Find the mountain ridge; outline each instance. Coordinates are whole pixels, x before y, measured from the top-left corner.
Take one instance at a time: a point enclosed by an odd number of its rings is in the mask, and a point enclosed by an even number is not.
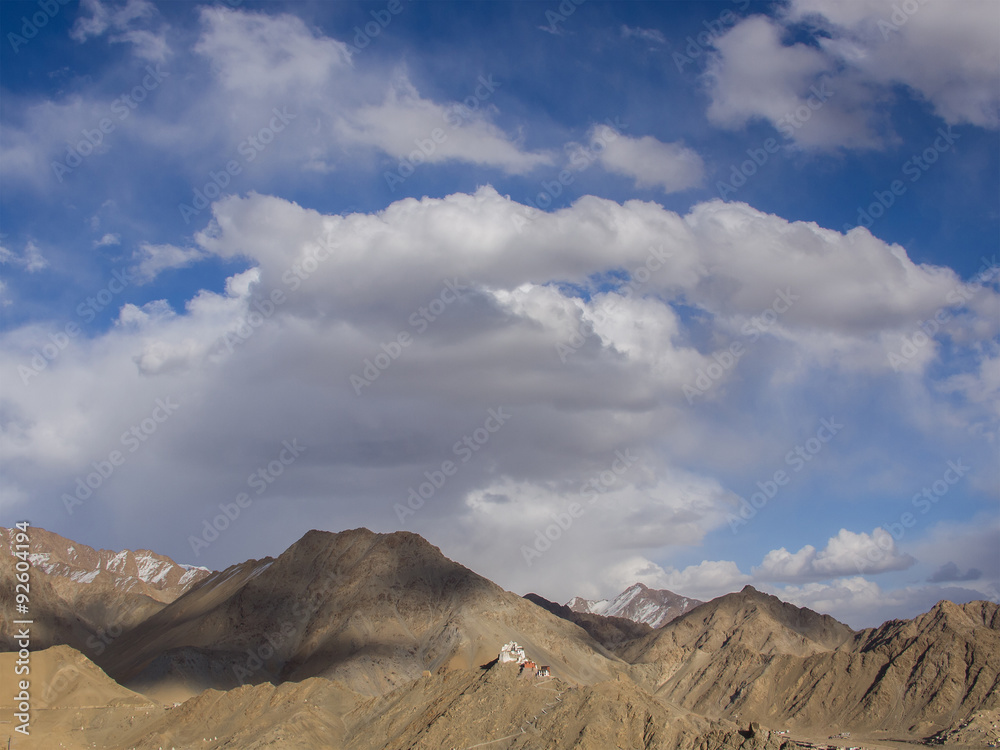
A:
[[[233,686],[242,670],[251,672],[254,680],[301,680],[316,675],[338,680],[361,694],[380,695],[429,671],[476,667],[495,658],[501,644],[514,639],[572,680],[604,679],[627,667],[582,629],[551,614],[445,557],[437,547],[409,531],[378,535],[364,528],[339,533],[310,531],[275,559],[248,561],[202,579],[185,594],[111,645],[100,664],[126,685],[173,675],[183,682],[186,667],[194,671],[198,688]]]
[[[655,628],[659,628],[703,603],[699,600],[683,596],[666,589],[651,589],[640,582],[632,585],[611,600],[589,600],[576,596],[564,605],[574,612],[626,618],[634,622],[643,623]]]
[[[199,577],[178,597],[108,642],[106,649],[78,652],[95,631],[55,592],[50,579],[85,591],[94,583],[37,570],[40,647],[60,633],[74,642],[39,653],[40,673],[54,683],[44,725],[57,732],[80,710],[96,712],[88,746],[147,748],[185,746],[267,748],[333,746],[350,750],[463,747],[503,741],[507,747],[605,749],[609,747],[787,750],[800,746],[764,727],[780,726],[810,738],[847,730],[877,738],[902,736],[910,739],[988,737],[1000,715],[1000,606],[983,600],[960,605],[944,600],[919,616],[857,631],[835,619],[749,587],[701,604],[656,629],[627,619],[577,612],[536,595],[517,596],[443,555],[440,549],[411,531],[379,534],[360,527],[336,533],[310,530],[275,558],[252,559]],[[553,676],[539,676],[534,665],[498,664],[498,649],[513,639],[535,665],[548,665]],[[11,575],[13,557],[0,554],[0,578]]]

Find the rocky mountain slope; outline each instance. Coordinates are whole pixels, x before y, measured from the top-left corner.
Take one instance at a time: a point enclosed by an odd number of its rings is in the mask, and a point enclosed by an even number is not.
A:
[[[523,597],[559,617],[574,623],[584,629],[596,640],[607,648],[614,649],[629,641],[648,635],[653,630],[649,625],[618,617],[598,615],[585,612],[575,612],[568,607],[548,600],[534,593],[530,593]]]
[[[510,664],[427,675],[376,698],[358,695],[341,683],[318,677],[276,685],[266,682],[225,691],[207,690],[181,703],[158,703],[116,685],[101,670],[68,647],[62,646],[33,654],[40,673],[39,684],[51,685],[41,710],[34,715],[30,737],[17,737],[19,750],[51,750],[54,746],[72,750],[162,750],[166,748],[198,748],[202,750],[317,750],[432,750],[483,747],[565,750],[607,750],[613,748],[724,750],[792,750],[796,745],[764,728],[751,733],[727,722],[713,722],[657,701],[624,675],[593,685],[572,685],[558,679],[538,678]],[[0,669],[6,669],[13,654],[0,655]],[[3,682],[2,695],[15,694]],[[1,697],[0,710],[11,710]]]
[[[585,613],[624,618],[635,622],[647,624],[654,628],[660,627],[702,604],[700,600],[684,597],[668,590],[660,590],[650,589],[641,583],[636,583],[611,600],[591,600],[575,597],[565,604],[574,612]]]
[[[74,614],[90,623],[93,629],[115,633],[133,626],[178,597],[194,583],[208,575],[210,571],[205,568],[181,565],[167,557],[148,550],[124,551],[96,550],[39,527],[30,527],[29,531],[30,543],[30,558],[33,579],[40,579],[43,575],[56,594],[67,603]],[[0,527],[0,556],[10,555],[11,530]]]
[[[40,649],[59,644],[69,644],[82,651],[88,650],[88,644],[98,644],[94,626],[75,613],[70,605],[57,594],[47,575],[41,572],[31,573],[29,581],[29,616],[34,622],[31,629],[31,647]],[[0,621],[0,651],[18,651],[16,635],[21,626],[14,624],[15,614],[16,559],[8,553],[0,552],[0,610],[4,614]]]
[[[710,723],[687,712],[673,710],[652,698],[625,676],[590,686],[574,686],[557,679],[539,679],[529,671],[521,673],[516,664],[494,664],[485,670],[455,672],[442,676],[430,676],[358,708],[345,717],[354,737],[348,746],[353,750],[437,750],[441,748],[465,748],[488,743],[507,748],[552,748],[637,748],[662,749],[695,746],[698,737],[712,728]]]
[[[998,606],[984,601],[960,606],[944,601],[913,621],[891,621],[878,628],[857,633],[832,618],[790,605],[746,586],[742,592],[715,599],[640,640],[625,645],[618,654],[638,667],[647,687],[661,697],[707,716],[751,718],[768,723],[786,723],[791,727],[840,726],[927,736],[971,715],[977,710],[1000,707],[1000,634]]]
[[[32,653],[33,685],[39,733],[19,748],[70,748],[341,748],[348,750],[493,746],[499,748],[695,748],[699,750],[788,750],[801,745],[766,728],[787,728],[800,739],[823,740],[840,731],[852,731],[852,743],[871,748],[891,747],[887,738],[941,742],[957,746],[992,737],[1000,710],[1000,606],[985,601],[956,605],[943,600],[926,614],[858,632],[826,615],[789,604],[749,587],[701,605],[657,629],[625,619],[571,611],[537,596],[518,597],[447,558],[422,538],[411,533],[378,534],[358,529],[339,533],[309,532],[278,557],[253,560],[205,575],[180,596],[100,649],[85,651],[97,633],[49,583],[57,579],[85,589],[92,584],[36,568],[32,581],[33,648],[74,640],[97,665],[66,645]],[[552,666],[553,679],[495,661],[501,644],[516,639],[535,662]],[[0,655],[0,708],[13,692],[12,653]],[[0,584],[13,582],[13,557],[0,553]],[[0,607],[11,612],[13,585],[0,590]],[[7,617],[3,619],[3,645],[13,649]],[[107,572],[106,559],[97,555],[97,570]],[[124,597],[152,597],[121,590]]]
[[[187,593],[114,642],[98,663],[123,683],[140,686],[173,681],[187,684],[194,690],[270,680],[299,680],[318,675],[336,679],[361,694],[379,695],[420,677],[424,671],[473,669],[495,658],[501,644],[514,639],[566,680],[587,683],[607,679],[628,667],[576,625],[554,616],[445,557],[437,548],[412,533],[375,534],[363,528],[336,534],[311,531],[277,558],[244,563],[204,578]]]

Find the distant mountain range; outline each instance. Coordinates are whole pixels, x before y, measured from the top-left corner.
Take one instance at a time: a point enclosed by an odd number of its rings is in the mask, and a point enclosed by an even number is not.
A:
[[[150,552],[105,553],[32,529],[32,616],[32,671],[38,703],[35,732],[42,744],[19,743],[18,747],[93,746],[108,748],[341,748],[359,750],[467,748],[487,745],[503,748],[784,750],[851,730],[853,744],[888,738],[988,745],[1000,723],[1000,607],[987,601],[958,605],[945,601],[917,618],[857,632],[832,618],[748,588],[701,604],[637,584],[607,603],[577,603],[630,617],[577,611],[534,595],[519,598],[450,559],[413,533],[377,534],[362,528],[338,533],[310,531],[278,557],[250,560],[217,572],[186,568]],[[7,679],[17,656],[5,615],[12,610],[13,557],[0,553],[0,605],[5,612],[0,670]],[[501,645],[512,640],[524,648],[528,659],[551,668],[552,679],[496,661]],[[2,690],[0,708],[8,707],[15,691]]]
[[[644,623],[654,628],[660,627],[702,604],[700,600],[684,597],[668,590],[652,590],[641,583],[636,583],[611,600],[591,600],[575,597],[565,604],[574,612],[624,618],[639,623]]]
[[[171,602],[211,572],[206,568],[181,565],[167,557],[148,550],[122,551],[97,550],[41,528],[30,528],[32,577],[30,597],[36,626],[33,643],[37,647],[66,643],[86,652],[104,651],[107,640],[136,625]],[[14,559],[11,555],[11,531],[0,526],[0,581],[13,575]],[[6,617],[0,627],[0,646],[10,643],[12,628]],[[12,586],[0,592],[0,605],[13,590]]]

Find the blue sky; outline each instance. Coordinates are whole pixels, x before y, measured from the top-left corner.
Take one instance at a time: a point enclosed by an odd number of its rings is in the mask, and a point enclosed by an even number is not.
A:
[[[557,598],[611,596],[637,580],[704,599],[751,584],[860,626],[918,613],[938,600],[1000,597],[1000,476],[998,470],[1000,159],[999,8],[991,2],[581,2],[168,3],[55,0],[0,4],[1,324],[0,335],[0,522],[25,520],[98,547],[149,547],[184,562],[217,567],[280,551],[310,528],[417,531],[454,558],[510,589]]]

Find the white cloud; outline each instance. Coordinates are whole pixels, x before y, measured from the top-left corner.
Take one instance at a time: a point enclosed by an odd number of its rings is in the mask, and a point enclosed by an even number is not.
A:
[[[40,249],[33,240],[27,240],[24,249],[20,254],[10,250],[4,246],[0,246],[0,264],[9,264],[23,269],[29,273],[34,273],[44,269],[50,265],[42,254]]]
[[[269,15],[215,6],[202,8],[201,13],[203,33],[194,48],[195,52],[209,59],[220,83],[225,90],[257,98],[280,94],[290,99],[308,91],[317,97],[335,78],[351,70],[350,53],[346,44],[331,38],[317,35],[299,18],[289,14]]]
[[[833,0],[794,0],[777,19],[756,15],[745,19],[714,41],[715,51],[705,73],[712,102],[707,113],[711,121],[726,128],[739,128],[757,117],[773,124],[784,136],[802,148],[878,148],[893,138],[891,127],[879,113],[901,84],[932,105],[938,115],[950,124],[970,124],[986,128],[1000,128],[1000,95],[997,83],[1000,52],[995,39],[1000,7],[991,2],[969,2],[958,5],[926,3],[907,15],[889,0],[844,3]],[[815,45],[783,41],[791,25],[805,20],[822,30]]]
[[[911,262],[904,251],[861,231],[850,237],[734,204],[707,202],[682,216],[641,200],[620,204],[593,197],[517,226],[527,209],[485,187],[472,194],[399,201],[376,214],[326,215],[285,200],[256,194],[222,199],[213,206],[213,219],[188,248],[141,245],[148,273],[187,262],[200,253],[247,260],[255,267],[231,277],[224,292],[200,291],[175,312],[160,300],[110,303],[118,322],[108,331],[73,338],[52,362],[22,383],[23,369],[53,329],[42,325],[13,328],[0,335],[0,374],[18,390],[3,394],[0,457],[9,468],[9,497],[48,496],[33,512],[43,527],[67,523],[60,498],[92,464],[121,446],[121,435],[168,395],[180,409],[72,518],[82,524],[111,514],[161,535],[166,553],[190,561],[188,538],[219,505],[246,488],[246,479],[286,439],[297,438],[309,451],[195,563],[220,564],[243,558],[252,541],[257,555],[278,552],[310,526],[405,528],[424,534],[448,554],[508,587],[556,598],[612,595],[637,579],[701,598],[742,586],[748,578],[727,560],[678,569],[670,564],[676,548],[702,545],[737,501],[722,477],[741,473],[749,457],[780,458],[817,419],[795,378],[772,382],[775,371],[835,373],[842,386],[824,393],[822,404],[840,412],[876,377],[895,375],[887,363],[857,368],[821,354],[827,333],[845,350],[868,351],[885,331],[903,329],[933,312],[958,281],[952,271]],[[728,417],[690,407],[682,388],[734,334],[734,327],[764,310],[787,285],[800,296],[720,383],[716,398]],[[821,552],[808,548],[764,560],[783,580],[844,573],[844,561],[868,535],[841,532]],[[630,451],[640,459],[605,485],[605,489],[530,568],[521,550],[581,496],[585,482],[612,470],[617,451]],[[462,466],[402,525],[394,507],[446,461]],[[462,464],[454,446],[483,426],[488,410],[502,407],[513,416]],[[616,291],[594,288],[613,269],[624,269],[633,283]],[[358,396],[352,382],[375,358],[384,365]],[[591,296],[574,295],[564,283],[581,285]],[[907,421],[887,403],[884,418]],[[948,554],[962,568],[985,566]],[[973,402],[976,418],[997,421]],[[777,418],[759,405],[782,404]],[[832,442],[823,460],[841,450]],[[572,351],[561,361],[559,344]]]
[[[828,579],[864,573],[868,575],[907,569],[916,562],[913,557],[898,550],[893,537],[885,529],[877,528],[870,534],[853,532],[842,528],[837,535],[829,539],[825,548],[819,551],[811,545],[806,545],[797,552],[791,553],[784,548],[770,551],[759,566],[754,568],[752,572],[756,580],[792,582]]]
[[[134,254],[133,258],[139,261],[131,270],[136,274],[139,283],[149,283],[163,270],[182,268],[189,266],[207,257],[206,252],[198,248],[182,248],[170,245],[154,245],[144,242]]]
[[[336,255],[316,274],[337,291],[337,308],[370,307],[370,289],[381,288],[391,299],[381,306],[379,315],[399,315],[420,301],[415,285],[430,290],[448,275],[457,275],[490,289],[515,290],[525,283],[543,284],[555,281],[588,284],[590,275],[619,267],[631,272],[649,262],[656,268],[641,286],[643,295],[679,296],[713,316],[722,330],[736,330],[775,304],[788,308],[768,331],[806,348],[825,332],[839,336],[838,346],[878,354],[868,365],[891,371],[880,335],[892,331],[910,331],[915,322],[934,314],[963,283],[951,269],[913,263],[901,247],[882,242],[861,228],[846,236],[808,222],[789,222],[738,203],[714,201],[695,206],[685,218],[654,205],[632,202],[623,206],[588,196],[569,208],[535,217],[529,232],[519,233],[517,220],[525,210],[487,187],[472,195],[457,194],[443,199],[404,200],[391,205],[378,216],[325,217],[279,199],[260,196],[226,198],[214,206],[219,233],[197,236],[203,248],[222,257],[245,256],[260,262],[266,283],[279,283],[281,274],[305,252],[304,245],[327,233],[341,245]],[[368,247],[377,247],[382,266],[376,268],[367,260]],[[649,249],[659,247],[664,259],[652,263]],[[465,239],[474,226],[477,239],[472,247]],[[634,344],[622,342],[622,350],[639,353]]]
[[[679,143],[664,143],[651,136],[635,138],[621,135],[605,141],[605,145],[598,158],[605,170],[635,178],[637,187],[659,187],[666,193],[678,192],[699,186],[704,178],[704,163],[697,153]],[[597,132],[591,131],[592,143]]]
[[[147,0],[128,0],[120,4],[98,0],[82,0],[81,9],[89,12],[89,16],[79,15],[70,32],[70,37],[81,44],[92,38],[100,37],[110,30],[112,42],[126,42],[132,44],[137,57],[154,62],[163,62],[170,54],[170,49],[166,39],[166,28],[162,26],[155,31],[135,27],[139,25],[147,25],[158,16],[157,8]]]
[[[121,238],[119,234],[115,233],[105,233],[100,239],[94,241],[94,247],[101,247],[117,245],[121,245]]]
[[[941,390],[946,393],[961,393],[967,400],[980,405],[992,411],[994,415],[1000,416],[1000,352],[996,351],[990,353],[984,353],[978,364],[978,370],[954,375],[950,377],[941,384]]]
[[[338,122],[338,131],[347,141],[371,145],[396,158],[407,158],[415,165],[456,160],[496,167],[513,174],[525,173],[540,165],[552,164],[552,158],[548,154],[527,152],[486,119],[479,104],[490,100],[499,84],[490,77],[479,77],[469,98],[476,102],[476,109],[457,102],[443,105],[422,98],[403,73],[396,76],[381,105],[362,107]]]
[[[821,42],[828,54],[839,63],[858,70],[865,80],[886,86],[900,83],[911,88],[932,105],[939,116],[950,124],[970,124],[993,129],[1000,127],[1000,93],[997,86],[1000,51],[996,44],[996,30],[1000,20],[1000,7],[989,0],[973,0],[956,4],[944,4],[924,1],[904,12],[894,0],[872,0],[856,3],[842,3],[835,0],[794,0],[788,10],[791,20],[820,17],[832,35]]]
[[[415,162],[463,162],[497,168],[509,174],[522,174],[554,160],[547,152],[531,151],[491,121],[494,94],[502,84],[489,76],[469,77],[469,95],[461,102],[436,102],[422,96],[401,73],[386,90],[390,73],[374,62],[355,70],[348,45],[307,26],[300,18],[289,14],[266,14],[213,6],[200,9],[201,32],[191,48],[196,55],[176,58],[165,71],[168,83],[116,125],[97,152],[124,147],[123,138],[168,154],[186,167],[198,189],[225,164],[226,155],[240,159],[241,173],[254,175],[301,170],[328,173],[357,158],[357,146],[364,143],[397,159],[415,155]],[[91,129],[108,115],[113,96],[99,93],[103,82],[98,81],[56,99],[27,100],[18,104],[19,122],[7,124],[0,152],[8,177],[42,188],[77,176],[53,173],[52,163],[65,158],[67,145],[79,142],[83,130]],[[99,0],[91,0],[91,16],[80,20],[76,36],[81,41],[120,29],[110,39],[133,42],[146,58],[161,60],[170,53],[163,34],[134,26],[157,17],[134,9],[148,8],[143,0],[133,0],[117,10]],[[272,131],[264,147],[247,156],[248,137],[270,127]],[[174,81],[187,81],[183,97],[177,97]],[[436,128],[445,136],[434,141]]]

